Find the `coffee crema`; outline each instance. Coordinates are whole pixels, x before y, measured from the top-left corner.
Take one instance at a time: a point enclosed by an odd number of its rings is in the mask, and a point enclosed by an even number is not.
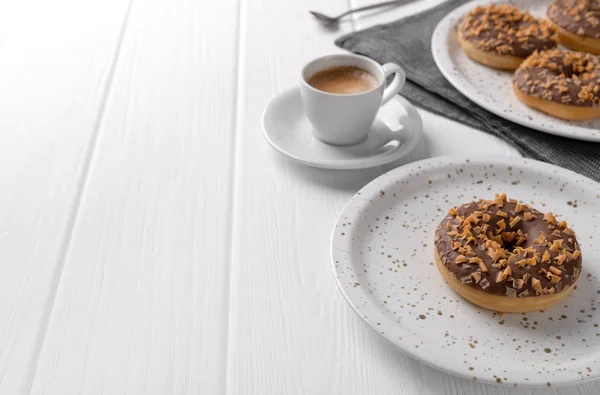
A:
[[[338,94],[354,94],[369,91],[376,87],[379,83],[377,79],[370,73],[356,66],[339,66],[320,71],[312,75],[307,81],[310,86],[321,91]]]

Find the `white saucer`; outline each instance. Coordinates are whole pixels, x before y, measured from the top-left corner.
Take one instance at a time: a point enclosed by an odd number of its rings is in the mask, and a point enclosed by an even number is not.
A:
[[[399,159],[412,151],[421,139],[422,129],[421,119],[414,107],[403,97],[397,96],[381,108],[368,136],[363,142],[350,146],[334,146],[325,143],[313,136],[312,127],[304,112],[299,88],[292,88],[275,97],[269,104],[262,117],[262,124],[265,137],[269,144],[276,150],[294,160],[309,166],[332,169],[358,169],[379,166]]]

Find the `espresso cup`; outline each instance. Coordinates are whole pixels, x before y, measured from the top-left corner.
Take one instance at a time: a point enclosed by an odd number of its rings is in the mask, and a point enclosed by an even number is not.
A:
[[[313,127],[313,133],[318,139],[333,145],[348,145],[355,144],[366,138],[378,112],[379,108],[393,98],[400,90],[404,84],[406,79],[405,73],[401,67],[393,63],[388,63],[381,66],[376,62],[366,57],[350,54],[339,54],[318,58],[310,62],[301,71],[301,95],[306,115]],[[310,77],[321,71],[343,66],[354,66],[371,74],[377,81],[377,85],[371,89],[363,92],[349,94],[331,93],[317,89],[308,83]],[[392,82],[386,87],[386,78],[394,74]]]

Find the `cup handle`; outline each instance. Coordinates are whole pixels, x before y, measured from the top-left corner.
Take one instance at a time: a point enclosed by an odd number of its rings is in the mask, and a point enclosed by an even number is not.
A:
[[[401,89],[405,83],[406,79],[406,75],[403,69],[399,65],[392,63],[387,63],[382,66],[386,78],[395,73],[395,75],[390,85],[386,87],[383,94],[380,106],[382,106],[394,97]]]

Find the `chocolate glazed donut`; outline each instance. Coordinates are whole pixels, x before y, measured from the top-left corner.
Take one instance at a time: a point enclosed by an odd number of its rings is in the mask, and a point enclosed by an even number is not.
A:
[[[548,10],[548,17],[557,28],[559,39],[562,44],[571,49],[590,53],[600,55],[600,1],[596,0],[554,0]]]
[[[492,200],[481,200],[450,209],[448,214],[436,229],[434,242],[437,266],[444,278],[455,291],[476,305],[495,311],[508,312],[525,312],[543,309],[565,297],[573,288],[581,270],[582,261],[580,249],[574,231],[568,227],[565,221],[558,222],[552,213],[543,214],[527,205],[512,199],[508,200],[503,193]]]
[[[513,89],[518,98],[527,105],[557,117],[569,120],[587,120],[600,116],[600,57],[580,52],[553,50],[532,54],[517,70],[513,78]]]
[[[526,12],[522,12],[515,7],[507,4],[501,5],[491,4],[485,7],[479,6],[467,13],[458,29],[458,37],[463,49],[468,56],[475,61],[494,68],[505,70],[515,70],[523,60],[536,51],[557,48],[558,38],[554,26],[547,21],[538,19]]]

